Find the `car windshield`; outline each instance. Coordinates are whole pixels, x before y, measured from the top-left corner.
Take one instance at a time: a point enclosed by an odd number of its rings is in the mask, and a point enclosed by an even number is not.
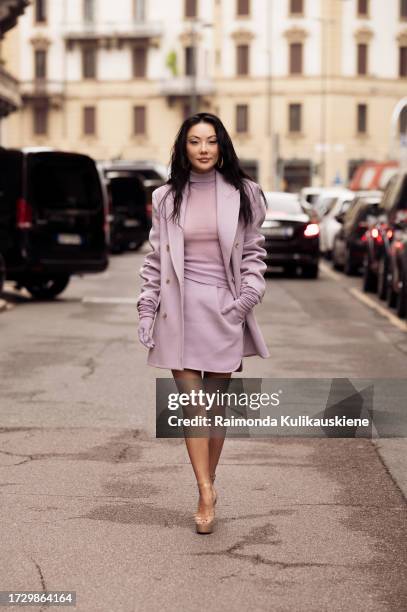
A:
[[[278,213],[280,212],[288,214],[300,214],[304,212],[302,208],[298,199],[294,198],[281,199],[271,196],[267,199],[269,210],[273,213]]]

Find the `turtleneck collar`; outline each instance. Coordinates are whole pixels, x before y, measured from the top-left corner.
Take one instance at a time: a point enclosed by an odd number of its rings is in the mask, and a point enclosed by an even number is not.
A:
[[[216,176],[216,172],[215,168],[211,168],[209,171],[202,173],[197,172],[191,169],[189,177],[189,181],[192,182],[211,182],[215,181]]]

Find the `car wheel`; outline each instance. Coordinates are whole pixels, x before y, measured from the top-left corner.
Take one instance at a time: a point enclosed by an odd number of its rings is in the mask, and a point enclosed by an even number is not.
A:
[[[401,318],[405,318],[407,313],[407,273],[406,268],[402,268],[401,280],[402,280],[397,299],[396,307],[398,316]]]
[[[5,264],[3,256],[0,253],[0,293],[3,291],[5,279]]]
[[[67,275],[54,278],[34,278],[23,282],[24,285],[34,298],[39,299],[53,299],[63,291],[67,286],[71,277]]]
[[[302,269],[302,275],[304,278],[308,278],[313,279],[317,278],[319,273],[319,268],[318,264],[313,264],[311,265],[303,266]]]
[[[388,290],[387,281],[388,274],[387,267],[387,257],[381,257],[378,264],[378,276],[377,285],[378,297],[382,300],[386,300],[387,296],[387,288]]]
[[[363,290],[366,292],[377,292],[377,277],[372,271],[370,267],[370,261],[368,255],[365,255],[363,263]]]
[[[332,252],[332,264],[334,269],[337,270],[342,270],[343,266],[342,265],[338,263],[337,259],[336,248],[336,242],[334,242],[334,244]]]
[[[295,264],[288,264],[284,266],[284,272],[287,276],[292,278],[296,276],[297,268]]]
[[[393,280],[392,278],[388,276],[387,285],[387,304],[389,308],[394,308],[396,305],[397,299],[397,295],[393,287]]]
[[[349,248],[346,248],[345,254],[344,273],[349,276],[355,275],[357,270],[356,269],[354,265],[351,260],[351,253]]]

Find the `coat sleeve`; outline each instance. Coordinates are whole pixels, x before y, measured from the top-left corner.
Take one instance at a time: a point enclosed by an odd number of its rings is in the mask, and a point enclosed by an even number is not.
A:
[[[141,290],[137,303],[137,307],[140,319],[144,316],[154,316],[159,304],[160,296],[160,279],[161,275],[160,262],[160,228],[159,209],[157,203],[156,189],[152,194],[152,226],[149,235],[149,242],[152,249],[145,257],[144,261],[139,273],[142,280]]]
[[[249,289],[249,287],[255,290],[259,297],[259,302],[263,298],[266,288],[264,276],[267,266],[264,260],[267,254],[266,250],[263,247],[265,241],[265,237],[260,231],[266,215],[266,208],[258,185],[252,183],[250,186],[252,193],[251,200],[253,212],[253,219],[252,223],[246,226],[240,271],[241,271],[241,294],[245,294],[245,288]]]

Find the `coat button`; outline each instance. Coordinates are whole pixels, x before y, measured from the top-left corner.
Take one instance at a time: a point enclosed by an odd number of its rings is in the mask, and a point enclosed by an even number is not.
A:
[[[170,279],[167,278],[166,281],[167,284],[170,283]]]
[[[163,315],[162,315],[164,319],[167,318],[167,313],[163,313]]]
[[[239,244],[237,241],[235,244],[235,247],[238,247],[239,245]]]
[[[169,251],[169,244],[166,245],[166,250]]]

